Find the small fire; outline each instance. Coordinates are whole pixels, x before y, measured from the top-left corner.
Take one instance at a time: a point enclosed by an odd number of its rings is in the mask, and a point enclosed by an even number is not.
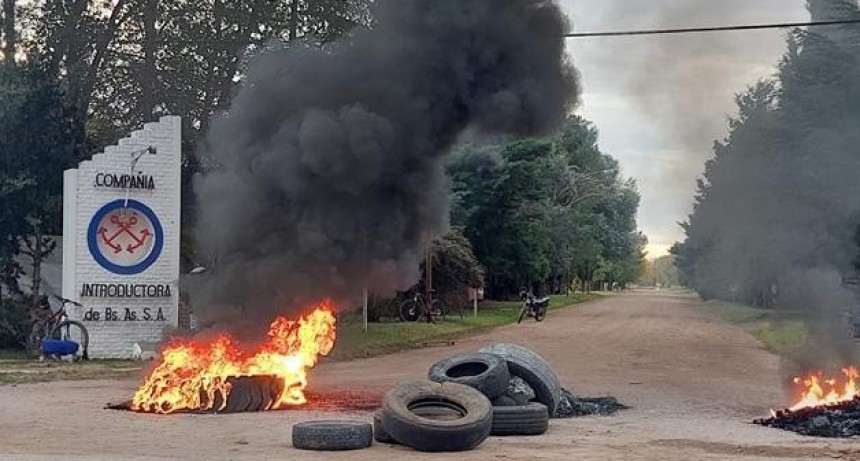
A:
[[[790,411],[796,411],[805,408],[830,405],[853,400],[859,396],[856,380],[860,376],[856,367],[847,367],[841,370],[843,375],[837,378],[824,377],[821,372],[793,379],[798,388],[799,399],[795,405],[789,408]]]
[[[279,409],[287,406],[304,404],[306,400],[303,391],[307,384],[307,372],[316,365],[321,356],[326,356],[332,350],[336,336],[335,319],[330,301],[323,301],[314,311],[296,321],[281,317],[272,322],[265,342],[253,351],[243,351],[231,336],[224,334],[213,342],[203,344],[192,341],[173,341],[162,352],[162,359],[135,394],[132,401],[132,409],[136,411],[164,414],[192,410],[223,410],[231,389],[229,378],[264,375],[274,376],[284,381],[280,397],[267,409]],[[212,408],[219,402],[219,408]]]

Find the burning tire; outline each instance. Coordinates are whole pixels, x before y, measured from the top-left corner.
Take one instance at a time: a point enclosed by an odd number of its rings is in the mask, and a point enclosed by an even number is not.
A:
[[[550,409],[550,414],[553,415],[561,399],[561,384],[557,376],[547,362],[535,352],[518,345],[505,343],[497,343],[481,349],[480,352],[496,355],[506,360],[510,373],[523,379],[535,391],[535,399]]]
[[[374,412],[373,421],[373,436],[375,441],[380,443],[387,444],[397,444],[396,440],[393,439],[385,430],[382,424],[382,420],[381,411]]]
[[[306,450],[329,451],[336,451],[360,449],[369,447],[372,443],[373,431],[370,424],[356,421],[309,421],[294,425],[292,431],[292,443],[294,448]]]
[[[484,394],[470,387],[455,383],[412,382],[399,385],[386,394],[381,412],[382,424],[386,432],[398,443],[409,446],[421,451],[434,452],[450,452],[470,450],[477,446],[489,436],[492,424],[492,413],[490,403]]]
[[[479,353],[480,354],[466,354],[454,356],[438,362],[431,367],[427,377],[432,381],[440,383],[447,382],[453,382],[471,387],[481,392],[489,399],[494,399],[505,393],[511,378],[506,361],[495,355]]]
[[[531,403],[524,406],[493,407],[493,418],[491,435],[498,436],[526,436],[541,435],[547,431],[549,424],[549,412],[545,405],[538,403]]]

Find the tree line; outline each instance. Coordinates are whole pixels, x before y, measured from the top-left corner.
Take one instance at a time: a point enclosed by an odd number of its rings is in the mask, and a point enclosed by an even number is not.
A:
[[[834,309],[846,309],[844,279],[856,276],[860,253],[860,183],[855,179],[860,168],[860,54],[860,28],[850,25],[794,30],[788,36],[786,49],[774,77],[761,80],[736,97],[738,114],[729,120],[727,138],[715,144],[714,155],[698,185],[693,212],[682,225],[687,238],[673,248],[682,282],[706,297],[767,306],[785,306],[808,310],[832,304]],[[811,0],[807,3],[814,21],[860,19],[860,11],[855,0]]]
[[[637,230],[636,218],[640,197],[634,181],[623,176],[618,161],[599,150],[597,129],[588,121],[573,115],[556,135],[543,139],[492,143],[468,142],[458,148],[448,168],[452,193],[451,221],[453,226],[462,228],[485,270],[488,295],[497,298],[511,297],[524,288],[544,293],[562,293],[577,287],[585,291],[607,287],[623,287],[635,281],[641,272],[647,238]]]

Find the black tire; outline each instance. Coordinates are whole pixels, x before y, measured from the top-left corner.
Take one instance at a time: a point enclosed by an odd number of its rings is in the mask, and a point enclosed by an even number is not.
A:
[[[471,387],[481,392],[489,399],[494,399],[505,393],[509,381],[511,377],[505,360],[495,355],[478,353],[479,354],[463,354],[447,358],[431,366],[428,375],[429,380],[440,383],[447,382],[453,382]]]
[[[397,444],[396,440],[389,435],[385,430],[382,424],[382,420],[381,411],[376,411],[373,416],[373,436],[375,441],[379,443],[388,444],[392,445]]]
[[[480,392],[470,387],[454,383],[411,382],[398,385],[385,395],[382,408],[382,421],[385,431],[399,443],[425,452],[455,452],[473,449],[481,443],[489,436],[492,424],[492,413],[489,400]],[[416,410],[421,409],[425,410],[431,407],[450,413],[456,413],[456,416],[447,418],[433,418],[417,414]]]
[[[303,450],[334,451],[352,450],[366,448],[372,445],[373,431],[371,424],[357,421],[311,421],[295,424],[292,429],[292,443],[294,448]]]
[[[416,322],[421,320],[422,314],[420,309],[416,302],[411,299],[402,302],[399,307],[399,313],[400,319],[404,322]]]
[[[546,317],[547,311],[547,307],[541,307],[536,310],[535,315],[535,320],[538,322],[542,322]]]
[[[522,406],[499,406],[493,407],[493,421],[491,434],[495,436],[531,436],[544,434],[547,430],[549,425],[549,413],[547,407],[540,403],[529,403],[528,405]]]
[[[553,415],[561,399],[561,384],[556,374],[545,360],[533,351],[518,345],[506,343],[497,343],[480,349],[480,352],[495,354],[506,360],[510,373],[521,378],[530,385],[535,392],[535,400],[552,409],[549,414]]]
[[[430,315],[434,318],[434,322],[440,320],[445,321],[447,313],[444,306],[439,299],[434,298],[431,302],[431,306],[430,307],[431,311]]]
[[[252,391],[253,383],[248,377],[229,378],[227,383],[230,383],[231,387],[226,403],[223,409],[219,410],[218,413],[239,413],[246,412],[251,404],[252,400]]]
[[[61,322],[54,327],[47,337],[54,338],[57,334],[61,333],[63,328],[75,327],[80,330],[81,340],[80,346],[81,350],[81,360],[88,360],[88,349],[89,337],[87,328],[83,323],[73,320],[66,320]]]
[[[502,395],[493,400],[492,401],[492,407],[503,407],[518,406],[519,404],[515,399],[507,395]]]

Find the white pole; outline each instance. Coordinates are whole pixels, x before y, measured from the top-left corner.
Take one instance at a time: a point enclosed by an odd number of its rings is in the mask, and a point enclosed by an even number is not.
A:
[[[363,294],[363,330],[365,334],[368,332],[368,291],[367,286],[365,284]]]
[[[478,291],[476,288],[474,292],[473,303],[474,317],[478,317]]]

